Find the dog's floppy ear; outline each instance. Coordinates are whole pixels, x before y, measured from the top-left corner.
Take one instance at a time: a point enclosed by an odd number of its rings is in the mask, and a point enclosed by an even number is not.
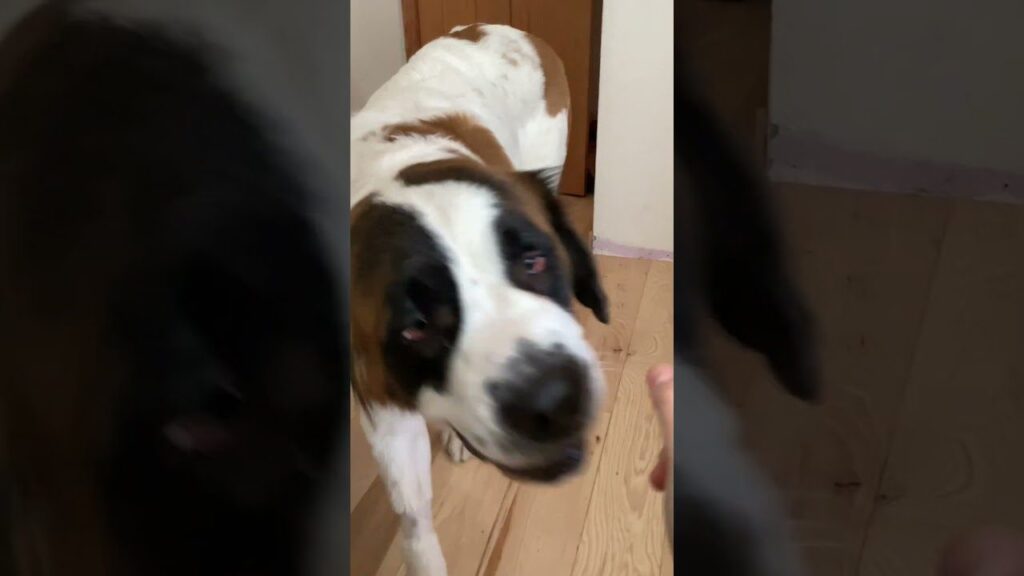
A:
[[[815,400],[819,394],[818,356],[812,317],[786,263],[781,235],[765,178],[748,162],[713,113],[685,77],[676,76],[676,145],[677,173],[687,180],[689,225],[695,227],[691,240],[695,242],[703,293],[716,321],[742,344],[760,353],[767,359],[780,383],[792,394],[804,400]]]
[[[601,286],[596,267],[590,251],[579,236],[573,230],[557,200],[557,192],[562,173],[562,167],[554,167],[520,173],[543,188],[543,201],[551,223],[556,234],[568,253],[572,269],[572,278],[574,294],[578,301],[592,311],[597,319],[606,325],[609,321],[609,316],[606,296]]]

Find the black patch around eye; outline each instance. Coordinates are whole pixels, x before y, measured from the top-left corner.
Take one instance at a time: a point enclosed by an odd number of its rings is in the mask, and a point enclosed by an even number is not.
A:
[[[550,298],[567,309],[571,307],[571,287],[559,262],[554,249],[554,242],[523,215],[507,207],[497,219],[498,234],[507,276],[516,287]],[[536,266],[536,258],[543,258],[543,266]]]
[[[392,311],[389,332],[389,341],[397,340],[400,345],[395,347],[405,352],[404,364],[418,364],[432,377],[443,378],[444,374],[435,370],[435,360],[446,356],[456,339],[459,319],[459,305],[450,297],[457,292],[446,266],[431,265],[422,269],[414,271],[412,277],[392,287]]]
[[[451,350],[458,335],[461,313],[456,285],[445,262],[438,261],[423,264],[408,271],[409,276],[393,284],[388,295],[390,318],[384,349],[384,356],[392,376],[404,393],[413,399],[423,385],[441,389],[445,381]],[[417,331],[418,336],[411,340],[407,334],[410,329]]]
[[[374,204],[367,207],[353,224],[352,235],[354,248],[353,259],[354,283],[379,275],[389,279],[385,294],[387,322],[383,351],[384,359],[393,382],[407,401],[412,402],[424,385],[441,389],[445,381],[452,347],[459,334],[461,319],[458,287],[450,270],[447,257],[433,236],[410,211],[392,206]],[[404,332],[413,327],[423,333],[411,340]]]

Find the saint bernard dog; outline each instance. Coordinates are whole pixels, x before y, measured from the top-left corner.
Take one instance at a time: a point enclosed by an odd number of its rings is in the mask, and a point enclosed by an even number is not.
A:
[[[567,149],[570,98],[563,65],[550,46],[527,33],[502,25],[461,26],[422,47],[351,119],[351,340],[354,393],[362,409],[363,425],[394,508],[400,516],[405,557],[412,575],[443,576],[448,572],[432,523],[431,453],[427,422],[440,423],[446,451],[458,462],[471,454],[492,463],[512,478],[552,483],[581,468],[586,432],[603,400],[604,384],[599,364],[571,310],[573,296],[606,323],[607,305],[588,247],[572,230],[555,197]]]
[[[259,0],[17,0],[4,4],[0,37],[0,574],[23,576],[286,576],[346,573],[338,531],[344,518],[341,471],[349,357],[346,352],[345,210],[346,82],[343,55],[345,2]]]

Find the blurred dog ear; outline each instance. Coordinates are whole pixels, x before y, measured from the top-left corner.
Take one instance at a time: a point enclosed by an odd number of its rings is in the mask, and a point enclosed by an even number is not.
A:
[[[701,292],[714,318],[723,329],[742,344],[760,353],[767,359],[780,383],[793,395],[810,402],[819,396],[818,359],[811,316],[787,269],[766,182],[736,147],[709,107],[703,103],[685,77],[676,74],[676,151],[679,175],[686,180],[688,216],[701,284]]]
[[[573,229],[557,199],[557,193],[562,174],[562,166],[520,173],[544,188],[543,200],[549,219],[558,238],[567,251],[572,268],[573,291],[578,301],[592,311],[597,319],[606,324],[610,321],[605,292],[602,288],[594,260],[590,251]]]

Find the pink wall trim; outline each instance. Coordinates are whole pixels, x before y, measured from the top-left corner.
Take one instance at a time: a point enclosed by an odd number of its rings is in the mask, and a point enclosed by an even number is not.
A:
[[[948,164],[888,158],[842,148],[829,143],[817,137],[780,129],[769,143],[770,175],[771,181],[890,192],[968,198],[993,201],[1024,203],[1024,175]]]
[[[613,242],[596,237],[593,237],[592,249],[595,254],[620,257],[625,258],[664,261],[673,261],[673,252],[669,251],[648,249],[632,247]]]

